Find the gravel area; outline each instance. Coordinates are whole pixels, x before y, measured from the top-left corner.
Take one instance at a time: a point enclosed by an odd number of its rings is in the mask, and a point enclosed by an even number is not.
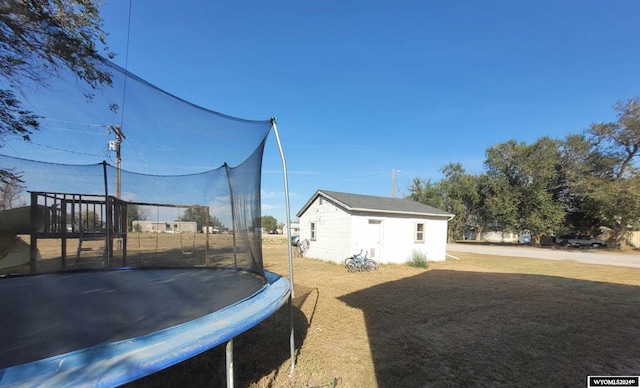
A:
[[[552,260],[570,260],[583,263],[605,265],[632,267],[640,268],[640,254],[636,253],[618,253],[602,249],[569,249],[554,247],[545,248],[541,247],[516,246],[483,245],[468,243],[456,243],[452,244],[447,244],[447,253],[451,255],[455,256],[455,252],[463,252],[502,256],[534,258]]]

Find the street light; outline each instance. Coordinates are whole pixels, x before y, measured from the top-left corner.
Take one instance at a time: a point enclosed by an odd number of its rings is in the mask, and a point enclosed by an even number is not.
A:
[[[403,170],[398,170],[392,169],[392,198],[395,198],[395,174],[397,173],[401,173],[402,171]]]

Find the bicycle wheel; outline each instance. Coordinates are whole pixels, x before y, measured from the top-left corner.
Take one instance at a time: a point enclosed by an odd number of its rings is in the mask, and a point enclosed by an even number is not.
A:
[[[364,264],[365,270],[371,272],[377,271],[379,268],[379,267],[378,263],[374,260],[370,259],[366,259],[366,260]]]
[[[353,257],[348,257],[344,260],[344,264],[345,268],[349,269],[348,268],[348,265],[347,264],[349,260],[353,261]]]
[[[348,271],[352,273],[359,272],[361,272],[361,268],[360,267],[352,258],[348,258],[345,262],[345,265]]]

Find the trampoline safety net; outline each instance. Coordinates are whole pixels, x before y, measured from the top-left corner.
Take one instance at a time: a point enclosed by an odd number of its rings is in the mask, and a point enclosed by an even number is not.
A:
[[[112,84],[95,89],[81,83],[74,74],[61,72],[31,85],[27,79],[20,85],[23,107],[38,116],[39,127],[26,142],[20,136],[4,138],[0,166],[2,172],[0,214],[0,274],[44,273],[58,271],[128,267],[233,267],[245,269],[264,275],[261,246],[261,169],[264,146],[272,125],[270,120],[255,121],[236,118],[205,109],[168,93],[104,59],[98,66],[111,74]],[[5,89],[14,86],[1,83],[0,88]]]

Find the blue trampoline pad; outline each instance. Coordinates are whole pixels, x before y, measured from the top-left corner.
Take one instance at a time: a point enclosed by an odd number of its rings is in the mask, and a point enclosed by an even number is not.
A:
[[[0,383],[34,385],[45,383],[76,384],[107,386],[130,381],[174,364],[208,349],[246,330],[275,312],[289,297],[289,282],[267,271],[267,279],[250,272],[227,269],[211,268],[159,269],[155,268],[73,272],[0,278],[0,312],[4,323],[0,335]]]

